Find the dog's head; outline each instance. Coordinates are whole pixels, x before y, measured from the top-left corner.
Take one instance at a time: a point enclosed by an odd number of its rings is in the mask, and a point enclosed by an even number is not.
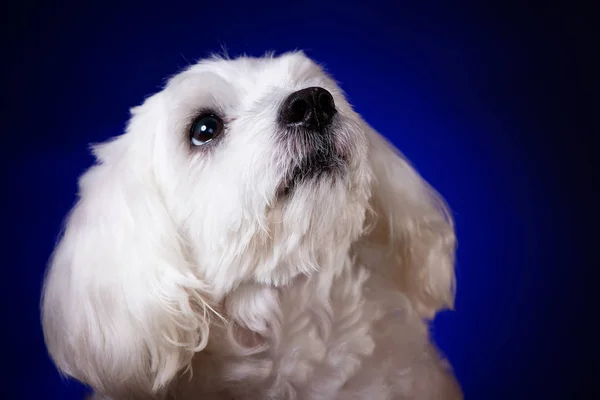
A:
[[[442,201],[400,154],[354,112],[337,84],[319,66],[299,52],[273,57],[204,60],[171,78],[164,89],[134,109],[126,133],[93,149],[99,162],[81,178],[79,200],[69,216],[64,234],[51,260],[43,297],[43,325],[50,354],[62,371],[108,394],[160,391],[205,346],[214,305],[243,282],[279,286],[287,285],[295,276],[340,266],[350,253],[394,279],[420,312],[430,316],[453,301],[453,228]]]

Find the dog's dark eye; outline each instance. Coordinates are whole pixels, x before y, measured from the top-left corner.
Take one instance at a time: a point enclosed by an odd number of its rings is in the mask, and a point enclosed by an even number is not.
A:
[[[202,114],[193,121],[190,132],[190,140],[192,145],[197,146],[201,146],[206,144],[221,134],[224,129],[224,123],[220,118],[212,114]]]

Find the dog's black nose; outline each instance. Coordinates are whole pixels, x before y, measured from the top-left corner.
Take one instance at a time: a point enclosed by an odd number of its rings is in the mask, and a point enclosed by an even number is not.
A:
[[[288,96],[281,107],[280,116],[281,123],[287,126],[297,126],[313,130],[322,129],[330,124],[336,112],[334,100],[330,92],[320,87],[310,87],[295,92]]]

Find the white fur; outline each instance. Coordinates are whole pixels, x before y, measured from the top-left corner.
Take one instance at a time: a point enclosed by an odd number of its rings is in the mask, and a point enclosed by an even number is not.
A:
[[[165,88],[132,110],[132,117],[125,134],[93,148],[98,161],[80,180],[79,201],[68,216],[65,231],[52,257],[45,283],[42,305],[44,334],[49,352],[61,372],[91,386],[99,395],[117,399],[181,399],[230,398],[269,399],[459,399],[462,395],[450,369],[430,342],[426,321],[438,311],[452,306],[454,295],[454,230],[444,203],[397,151],[355,113],[334,81],[301,51],[263,58],[211,59],[202,61],[170,79]],[[289,93],[308,86],[322,86],[332,93],[337,108],[336,145],[348,160],[343,179],[323,179],[301,185],[288,199],[277,198],[277,189],[304,151],[284,139],[275,119],[280,106]],[[228,126],[219,142],[196,149],[189,146],[188,127],[201,108],[217,110]]]

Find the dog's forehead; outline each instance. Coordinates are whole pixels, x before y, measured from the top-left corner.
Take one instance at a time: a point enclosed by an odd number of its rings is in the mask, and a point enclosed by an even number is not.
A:
[[[244,56],[233,59],[228,59],[215,57],[201,61],[177,76],[171,81],[170,85],[175,85],[183,80],[187,81],[196,79],[200,81],[208,74],[216,75],[229,85],[235,88],[238,93],[255,93],[269,90],[274,87],[293,87],[301,84],[306,81],[324,76],[324,73],[320,66],[301,52],[284,53],[279,56],[252,57]]]
[[[302,53],[290,53],[275,57],[264,57],[258,58],[246,57],[242,57],[232,60],[223,60],[215,65],[216,69],[225,74],[225,78],[230,82],[256,86],[267,85],[279,85],[293,84],[322,73],[318,65]]]

